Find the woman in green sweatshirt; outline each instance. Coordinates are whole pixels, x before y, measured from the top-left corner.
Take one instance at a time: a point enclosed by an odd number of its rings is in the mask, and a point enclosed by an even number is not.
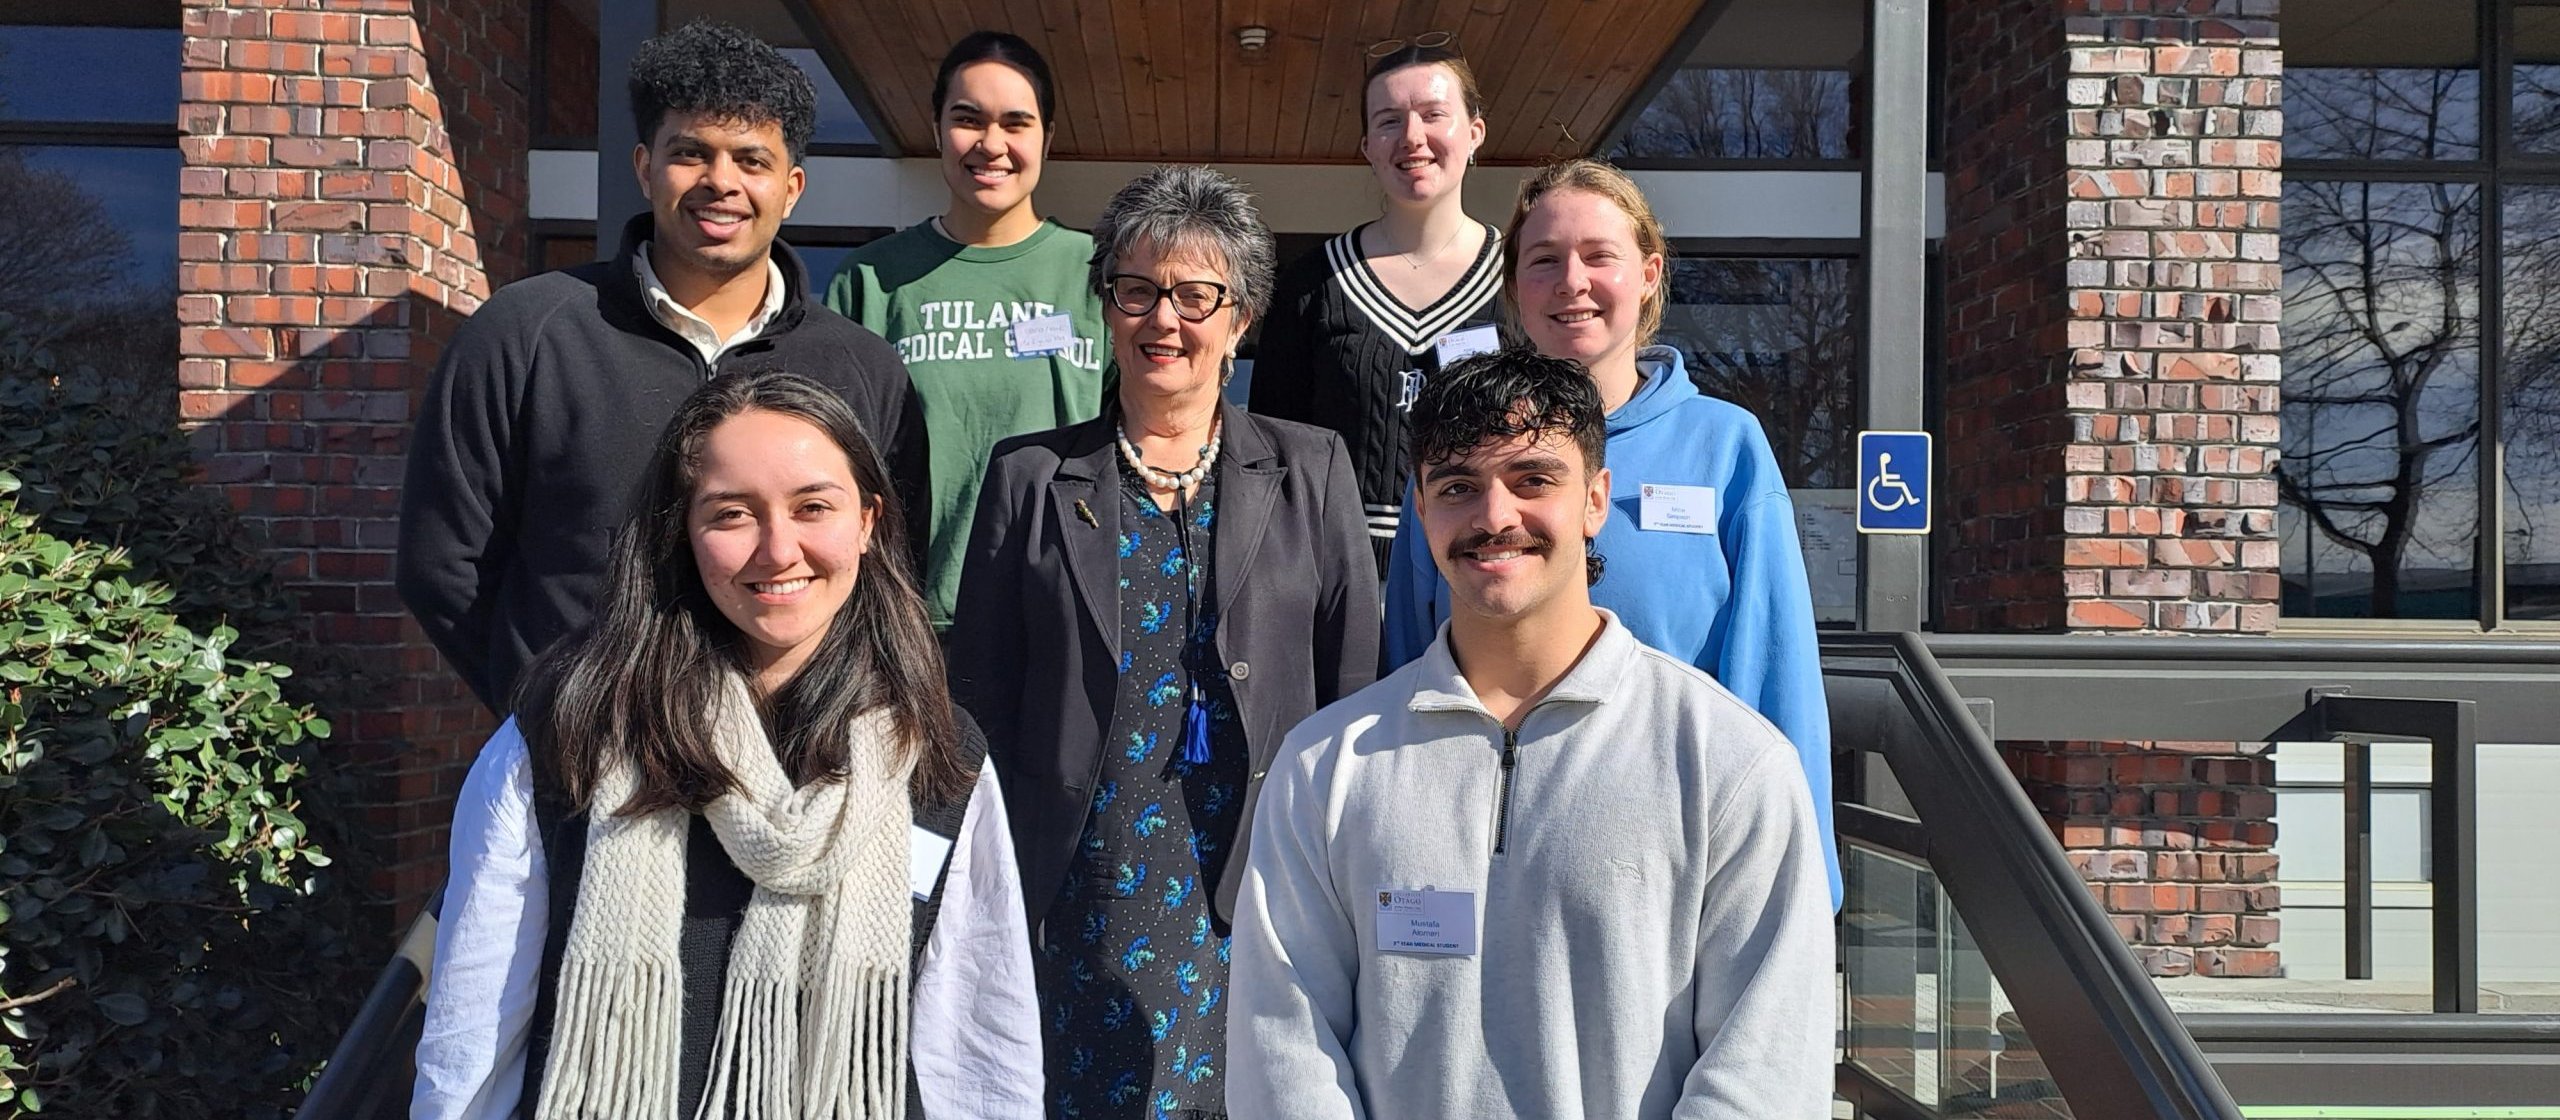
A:
[[[1105,357],[1099,300],[1085,283],[1093,239],[1040,217],[1033,199],[1050,141],[1055,102],[1050,70],[1041,55],[1021,38],[985,30],[965,36],[944,56],[934,86],[938,148],[951,203],[945,213],[856,250],[831,281],[825,302],[898,346],[923,409],[928,478],[900,481],[922,493],[923,584],[932,625],[947,630],[982,476],[993,444],[1006,437],[1078,423],[1097,416]]]

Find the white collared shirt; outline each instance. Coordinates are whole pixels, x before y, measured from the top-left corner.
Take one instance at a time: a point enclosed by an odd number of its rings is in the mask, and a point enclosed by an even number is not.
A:
[[[642,241],[634,255],[635,272],[643,290],[644,302],[653,318],[694,346],[707,365],[715,365],[720,357],[737,346],[760,335],[782,311],[786,296],[786,283],[780,266],[768,255],[766,263],[767,280],[764,298],[759,310],[737,332],[724,340],[712,325],[676,300],[667,290],[650,263],[651,244]]]

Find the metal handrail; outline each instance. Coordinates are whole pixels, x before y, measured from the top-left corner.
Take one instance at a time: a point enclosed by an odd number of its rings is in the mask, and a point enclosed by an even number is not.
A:
[[[2237,1120],[2239,1113],[2211,1066],[2124,944],[1918,635],[1834,633],[1820,639],[1836,747],[1881,756],[1914,812],[1923,853],[2005,991],[2076,1116]],[[1860,814],[1846,814],[1842,834],[1892,847],[1896,836],[1861,837]],[[1844,1092],[1867,1088],[1853,1069],[1842,1078]],[[1851,766],[1844,801],[1854,797],[1862,767]]]
[[[408,1101],[403,1090],[412,1081],[406,1067],[423,1021],[423,1002],[434,953],[434,941],[443,894],[439,889],[415,919],[296,1113],[298,1120],[369,1120],[407,1116]]]

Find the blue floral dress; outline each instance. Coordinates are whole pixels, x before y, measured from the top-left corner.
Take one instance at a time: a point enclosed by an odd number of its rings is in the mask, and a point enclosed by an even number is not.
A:
[[[1209,901],[1240,821],[1249,762],[1229,690],[1211,652],[1216,622],[1208,559],[1215,525],[1214,480],[1173,511],[1160,510],[1123,461],[1118,576],[1122,654],[1115,705],[1087,822],[1066,882],[1040,930],[1039,953],[1051,1116],[1067,1120],[1190,1120],[1224,1116],[1224,1007],[1230,942]],[[1184,760],[1189,655],[1208,713],[1210,760],[1195,765]]]

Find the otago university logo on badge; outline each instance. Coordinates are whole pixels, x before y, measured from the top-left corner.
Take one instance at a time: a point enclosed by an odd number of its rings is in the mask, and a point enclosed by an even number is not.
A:
[[[1393,892],[1389,891],[1380,891],[1378,897],[1378,905],[1383,910],[1392,906],[1393,902]]]

